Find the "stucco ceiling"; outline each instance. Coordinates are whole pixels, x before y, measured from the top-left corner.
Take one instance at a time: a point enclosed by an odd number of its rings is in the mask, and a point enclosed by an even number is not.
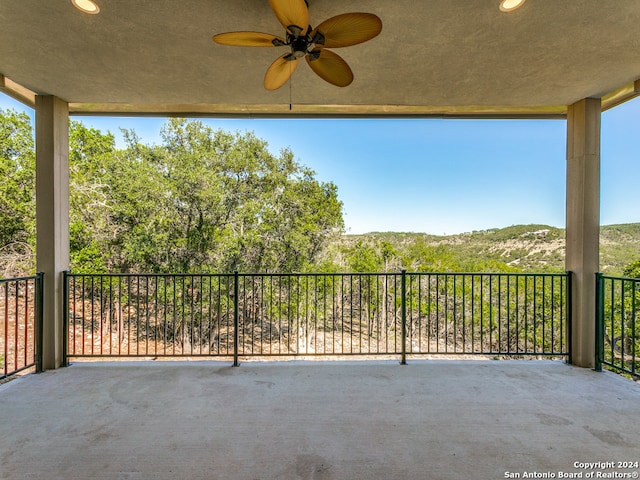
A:
[[[267,68],[286,48],[247,48],[216,45],[210,38],[219,32],[251,30],[283,35],[283,29],[265,0],[96,0],[102,11],[97,15],[82,14],[67,0],[2,0],[0,6],[0,87],[14,95],[29,99],[30,93],[54,95],[68,102],[73,113],[125,113],[279,115],[421,114],[428,115],[562,115],[568,105],[587,97],[604,97],[609,104],[636,94],[640,81],[640,0],[527,0],[523,7],[509,14],[499,11],[499,0],[309,0],[310,21],[313,26],[332,16],[347,12],[372,12],[383,20],[382,34],[368,42],[336,51],[350,64],[356,78],[348,88],[334,87],[319,78],[302,63],[288,84],[274,92],[265,90],[262,81]]]

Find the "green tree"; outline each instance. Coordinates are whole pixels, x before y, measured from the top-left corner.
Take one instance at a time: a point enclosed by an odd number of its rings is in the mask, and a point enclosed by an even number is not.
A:
[[[359,273],[368,273],[381,272],[383,267],[384,260],[382,256],[374,246],[359,239],[354,246],[349,248],[345,251],[345,255],[347,264],[347,268],[351,271]]]
[[[217,271],[289,271],[302,270],[312,264],[330,236],[342,230],[342,204],[338,201],[336,185],[315,181],[314,172],[296,162],[290,150],[283,150],[278,157],[270,153],[266,142],[259,139],[251,132],[233,133],[214,131],[200,122],[171,119],[163,128],[161,134],[166,155],[158,159],[164,162],[162,168],[170,182],[172,203],[178,214],[172,218],[178,223],[172,227],[179,235],[183,249],[175,254],[181,261],[179,267],[185,271],[200,270],[203,265],[213,266]]]
[[[35,271],[35,160],[34,139],[29,117],[23,113],[18,113],[13,110],[0,110],[0,170],[0,249],[0,276],[14,276]]]
[[[269,152],[267,143],[248,132],[243,134],[215,131],[198,121],[171,119],[161,129],[162,145],[145,146],[133,131],[124,131],[127,148],[120,150],[115,149],[113,136],[105,135],[74,122],[71,129],[72,211],[72,256],[75,268],[93,271],[215,272],[242,271],[296,271],[308,269],[313,265],[330,237],[342,231],[342,203],[338,200],[336,185],[316,181],[314,172],[296,162],[291,151],[283,150],[278,157]]]
[[[392,268],[392,266],[397,269],[398,266],[393,263],[398,258],[398,252],[391,242],[387,241],[381,241],[379,244],[380,253],[383,260],[384,266],[384,272],[389,272]]]
[[[115,140],[112,134],[102,134],[99,130],[86,128],[81,122],[71,120],[69,137],[70,201],[70,258],[72,269],[100,273],[108,271],[110,266],[108,245],[112,237],[119,231],[112,218],[114,205],[110,183],[116,156]]]
[[[636,278],[640,278],[640,259],[639,259],[635,261],[626,266],[623,272],[623,275],[627,277]]]

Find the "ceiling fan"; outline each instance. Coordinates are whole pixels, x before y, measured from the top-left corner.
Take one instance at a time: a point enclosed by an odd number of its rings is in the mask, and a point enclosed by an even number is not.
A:
[[[351,46],[370,40],[381,32],[382,22],[376,15],[368,13],[348,13],[335,16],[321,23],[315,29],[310,26],[307,0],[269,0],[270,5],[280,23],[284,26],[286,33],[284,38],[272,34],[249,31],[241,31],[218,34],[212,37],[215,42],[222,45],[239,46],[273,47],[284,46],[289,47],[289,51],[275,60],[267,70],[264,80],[264,87],[269,90],[276,90],[287,82],[297,67],[299,61],[303,56],[312,70],[325,81],[340,87],[347,87],[353,80],[353,74],[347,63],[338,55],[327,49]]]

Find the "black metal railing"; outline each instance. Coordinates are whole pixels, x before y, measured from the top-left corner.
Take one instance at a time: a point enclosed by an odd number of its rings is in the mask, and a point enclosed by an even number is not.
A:
[[[597,314],[596,337],[596,369],[600,370],[604,364],[616,370],[637,376],[640,374],[640,279],[607,276],[599,273],[597,277]]]
[[[569,278],[567,274],[425,274],[407,274],[407,310],[409,317],[407,323],[407,353],[432,354],[473,354],[519,356],[564,356],[569,354],[568,323],[570,307]]]
[[[67,357],[232,357],[237,366],[239,357],[303,356],[400,356],[402,364],[408,355],[488,355],[518,357],[529,356],[569,356],[568,319],[570,304],[568,274],[507,274],[403,273],[282,274],[231,274],[209,275],[119,274],[91,275],[66,273]]]
[[[27,369],[34,368],[41,372],[42,344],[42,323],[43,275],[39,274],[35,276],[7,279],[0,279],[0,362],[2,366],[0,372],[0,380]]]

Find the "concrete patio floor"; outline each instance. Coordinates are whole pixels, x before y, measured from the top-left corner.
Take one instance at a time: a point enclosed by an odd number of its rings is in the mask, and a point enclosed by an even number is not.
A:
[[[246,363],[237,368],[215,362],[79,363],[63,369],[23,377],[0,386],[0,478],[5,479],[430,479],[485,479],[518,478],[544,478],[525,475],[563,472],[576,472],[579,478],[605,478],[598,472],[637,474],[640,468],[574,465],[578,462],[640,461],[640,385],[609,372],[600,373],[549,361],[413,361],[404,367],[395,362],[326,362]]]

